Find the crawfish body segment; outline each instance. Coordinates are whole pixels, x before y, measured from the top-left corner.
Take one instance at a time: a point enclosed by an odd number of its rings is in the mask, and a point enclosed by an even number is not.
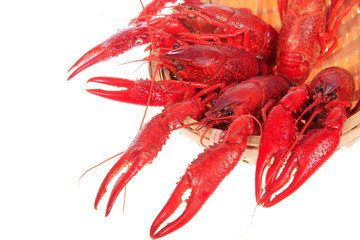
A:
[[[351,106],[352,95],[354,91],[353,79],[349,72],[339,67],[332,67],[323,70],[315,77],[310,85],[310,90],[307,86],[303,86],[295,88],[280,100],[279,104],[270,111],[267,120],[264,125],[260,146],[256,169],[256,197],[258,204],[267,207],[273,206],[294,192],[325,162],[326,162],[335,151],[339,143],[343,125],[347,117],[348,110]],[[298,134],[295,130],[298,125],[297,117],[304,119],[306,115],[301,114],[302,108],[307,105],[313,112],[310,117],[305,118],[307,122],[302,130]],[[282,118],[282,124],[275,124]],[[315,123],[311,122],[315,118]],[[292,173],[294,176],[292,180]],[[266,174],[264,179],[265,170]]]
[[[321,47],[318,40],[319,34],[326,31],[326,15],[325,0],[315,1],[309,1],[293,0],[288,8],[279,34],[277,54],[277,64],[279,73],[289,77],[301,84],[306,80],[311,70],[312,66],[320,55]]]

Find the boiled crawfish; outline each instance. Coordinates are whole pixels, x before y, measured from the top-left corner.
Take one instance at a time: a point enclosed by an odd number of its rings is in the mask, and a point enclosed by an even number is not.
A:
[[[351,84],[351,76],[339,68],[332,68],[322,72],[312,85],[294,88],[282,99],[292,84],[291,80],[281,76],[263,76],[245,80],[250,77],[271,73],[266,64],[273,61],[277,33],[272,27],[260,21],[247,10],[207,4],[194,0],[186,0],[184,4],[174,5],[172,14],[155,16],[163,9],[167,2],[177,2],[173,0],[166,1],[154,0],[138,17],[132,20],[128,27],[120,31],[82,56],[70,69],[77,68],[68,79],[94,64],[115,57],[136,46],[151,43],[152,53],[146,60],[159,60],[159,66],[169,69],[176,81],[152,83],[147,79],[134,81],[121,78],[95,77],[88,81],[127,88],[121,91],[87,90],[96,95],[123,102],[146,105],[150,93],[150,106],[166,106],[162,112],[154,117],[143,127],[125,152],[108,173],[101,185],[95,201],[95,209],[103,196],[110,181],[121,171],[125,170],[117,180],[110,196],[105,215],[109,214],[118,195],[130,180],[147,164],[151,163],[166,142],[170,133],[180,125],[186,117],[190,116],[209,128],[221,125],[225,132],[221,142],[209,147],[190,164],[167,203],[156,218],[150,230],[151,238],[160,238],[178,229],[191,220],[222,181],[238,163],[246,146],[247,137],[258,130],[255,120],[265,123],[256,173],[256,199],[258,204],[267,207],[274,205],[296,190],[335,151],[341,132],[342,124],[345,120],[350,106]],[[315,33],[309,39],[316,42],[314,48],[303,52],[300,45],[296,48],[299,52],[292,52],[286,45],[283,39],[291,40],[291,34],[287,36],[289,24],[287,19],[292,17],[292,4],[286,14],[281,34],[283,42],[278,47],[278,72],[297,80],[300,85],[316,63],[326,57],[335,46],[336,42],[326,51],[326,45],[331,41],[335,41],[333,33],[339,20],[334,19],[340,7],[332,6],[331,23],[326,23],[326,18],[314,24],[329,26]],[[326,155],[322,156],[315,169],[310,169],[306,159],[297,162],[296,157],[299,152],[305,151],[310,155],[314,149],[308,149],[309,139],[323,140],[325,131],[332,141]],[[185,210],[179,217],[159,230],[162,224],[171,216],[181,203],[184,192],[190,189],[191,193]],[[329,83],[330,75],[339,77],[346,89],[334,90]],[[295,177],[297,182],[293,181],[287,189],[275,196],[287,182],[297,166]],[[300,70],[300,77],[289,70],[294,66]],[[295,28],[295,32],[304,38],[300,28]],[[280,115],[286,121],[279,126]],[[281,146],[274,144],[277,136]],[[207,57],[202,58],[202,52],[207,52]],[[212,61],[208,66],[209,55]],[[310,104],[304,113],[303,108]],[[304,121],[310,122],[304,127]],[[304,178],[303,171],[308,174]],[[284,170],[280,170],[285,163]],[[232,75],[228,75],[230,69]]]
[[[337,67],[331,67],[323,70],[316,75],[310,84],[292,88],[269,113],[263,129],[256,169],[256,199],[258,204],[267,207],[273,206],[294,192],[320,167],[327,161],[336,150],[340,140],[344,123],[347,118],[350,109],[355,87],[353,77],[347,70]],[[309,117],[303,112],[311,112]],[[306,122],[305,126],[302,122]]]
[[[284,95],[289,87],[289,83],[285,78],[274,76],[263,77],[242,83],[245,79],[268,73],[268,67],[261,59],[257,58],[248,49],[238,48],[228,44],[219,43],[212,38],[210,43],[205,43],[203,39],[192,38],[198,36],[192,33],[180,36],[181,40],[187,39],[190,44],[181,44],[175,43],[171,48],[158,42],[152,43],[158,47],[153,52],[149,59],[158,61],[160,66],[165,67],[171,71],[176,81],[164,81],[160,83],[152,83],[148,79],[133,81],[121,78],[97,77],[90,79],[89,82],[94,82],[126,88],[119,91],[107,91],[99,89],[90,89],[89,92],[114,100],[136,104],[155,106],[166,106],[162,113],[154,117],[142,128],[129,147],[105,177],[101,185],[95,201],[95,209],[105,193],[108,185],[115,176],[127,166],[127,169],[116,182],[110,196],[106,210],[108,216],[118,195],[128,182],[147,164],[151,163],[167,140],[170,132],[182,123],[186,117],[190,116],[195,119],[202,120],[207,113],[212,119],[226,110],[219,109],[219,105],[234,112],[234,119],[226,121],[230,127],[222,144],[206,151],[189,168],[168,203],[156,219],[151,229],[152,238],[159,238],[179,228],[188,222],[193,217],[224,178],[239,161],[246,144],[246,137],[254,131],[254,124],[252,118],[256,117],[263,118],[272,105]],[[96,63],[121,53],[115,45],[120,43],[112,37],[102,45],[91,50],[78,60],[72,68],[79,67],[70,75],[69,79],[86,68]],[[170,216],[175,209],[169,208],[172,204],[181,204],[175,198],[183,195],[186,187],[194,190],[183,216],[187,217],[170,225],[157,232],[166,215]],[[212,178],[212,184],[205,186],[199,182],[192,186],[188,179],[190,171],[197,180]],[[220,89],[235,83],[241,83],[235,87],[226,87],[227,91],[221,93],[221,97],[214,106],[217,111],[209,111],[212,102],[218,98]],[[214,154],[218,155],[220,149],[229,152],[225,155],[231,158],[217,159]],[[228,163],[230,168],[218,169],[220,163]],[[205,35],[205,41],[214,36],[225,37],[222,33],[218,35]],[[232,94],[244,92],[242,97],[233,97]],[[141,25],[145,23],[140,20],[133,24]],[[230,156],[237,152],[237,158]],[[195,191],[205,193],[196,195]],[[140,31],[149,31],[143,27]],[[150,102],[146,101],[150,93]],[[251,113],[252,117],[245,117]],[[201,172],[201,168],[208,169]],[[238,150],[235,146],[241,146]]]
[[[326,1],[324,0],[305,1],[301,0],[292,0],[287,9],[288,0],[279,0],[279,10],[282,23],[277,46],[277,53],[276,62],[278,73],[286,76],[294,80],[300,85],[304,83],[314,66],[328,56],[337,46],[337,40],[335,36],[336,31],[343,18],[359,0],[354,0],[346,6],[344,10],[340,11],[341,7],[343,6],[344,0],[339,0],[331,1],[330,12],[327,14]]]
[[[206,115],[203,121],[219,121],[225,115],[229,126],[222,142],[210,147],[189,165],[184,176],[180,180],[169,200],[155,220],[150,231],[151,238],[160,238],[178,229],[188,222],[200,209],[221,182],[231,171],[241,159],[241,155],[246,147],[247,137],[253,133],[255,126],[253,119],[257,116],[260,120],[265,117],[266,113],[288,90],[291,85],[287,79],[280,76],[267,75],[252,78],[235,85],[226,87],[218,96],[209,94],[223,84],[216,84],[198,93],[193,97],[165,108],[162,112],[154,117],[143,127],[125,152],[108,173],[100,187],[95,203],[95,209],[103,196],[110,181],[122,170],[127,167],[124,173],[118,178],[110,195],[105,215],[108,215],[118,195],[128,182],[147,164],[151,163],[167,140],[171,131],[182,123],[186,116],[197,118],[202,115]],[[185,210],[181,216],[157,232],[161,224],[174,213],[182,201],[181,198],[188,189],[192,190]],[[213,98],[216,102],[213,107],[206,111],[206,105],[210,103]],[[213,97],[199,98],[206,93]]]
[[[219,43],[247,49],[260,59],[270,62],[275,61],[275,48],[278,34],[274,28],[247,10],[232,8],[220,5],[210,4],[204,4],[197,0],[186,0],[185,3],[173,6],[174,12],[167,15],[153,16],[148,16],[147,21],[145,17],[135,18],[126,28],[122,29],[102,43],[87,52],[71,67],[69,71],[77,67],[77,69],[69,76],[68,80],[85,69],[99,62],[104,61],[117,56],[135,47],[150,43],[153,50],[162,49],[170,50],[182,46],[186,46],[196,44],[206,44]],[[149,5],[152,10],[155,6],[163,6],[164,1],[159,0],[155,0]],[[155,13],[163,9],[161,7],[156,10],[151,11]]]
[[[149,91],[152,83],[149,79],[141,79],[134,81],[122,78],[104,77],[96,77],[91,79],[87,82],[95,82],[120,87],[125,89],[114,91],[106,91],[99,89],[88,89],[89,92],[99,96],[118,101],[135,104],[143,105],[147,104],[149,92],[151,96],[149,106],[164,106],[192,97],[196,93],[196,89],[219,83],[224,83],[227,85],[233,83],[238,83],[255,76],[267,74],[268,70],[267,65],[262,61],[256,58],[246,50],[224,45],[192,45],[172,50],[159,55],[159,64],[166,67],[171,73],[174,78],[182,81],[165,81],[153,83],[153,87],[151,92]]]

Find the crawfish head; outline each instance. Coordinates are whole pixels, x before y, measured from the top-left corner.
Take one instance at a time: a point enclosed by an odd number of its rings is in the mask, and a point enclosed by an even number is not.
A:
[[[175,74],[179,79],[186,80],[201,81],[204,79],[209,79],[218,73],[222,65],[226,62],[227,58],[225,54],[221,50],[217,48],[203,45],[195,45],[191,46],[180,48],[170,51],[159,57],[163,60],[165,66]]]
[[[179,79],[187,81],[192,81],[201,82],[212,85],[221,82],[228,84],[236,82],[240,82],[244,80],[267,72],[267,67],[265,63],[258,59],[246,50],[230,46],[216,45],[189,45],[191,46],[182,47],[159,55],[159,57],[163,65],[167,68]]]
[[[236,85],[230,86],[223,90],[220,94],[220,97],[216,101],[213,107],[208,111],[207,116],[221,117],[234,114],[236,117],[245,114],[249,114],[254,115],[265,108],[271,103],[276,102],[287,92],[291,84],[287,79],[281,76],[271,75],[265,75],[263,76],[254,77]]]
[[[246,81],[239,84],[232,86],[230,86],[223,91],[217,100],[214,100],[214,104],[210,110],[206,113],[207,117],[204,121],[212,121],[208,126],[223,129],[227,129],[231,124],[235,118],[244,114],[255,114],[257,110],[261,108],[262,97],[263,95],[260,87],[255,83],[249,83]]]
[[[319,111],[315,117],[315,121],[311,123],[312,127],[320,127],[323,123],[322,119],[326,119],[326,115],[328,111],[326,107],[332,101],[336,102],[340,102],[346,105],[348,105],[347,110],[349,110],[351,99],[352,101],[355,86],[353,76],[346,70],[339,67],[331,67],[321,71],[316,75],[312,81],[309,86],[309,95],[313,101],[312,105],[316,104],[319,108],[312,111]],[[321,108],[325,107],[325,109]]]
[[[339,67],[330,67],[325,69],[315,76],[315,77],[309,85],[310,91],[310,95],[315,101],[318,97],[322,97],[321,103],[327,103],[335,99],[346,102],[350,102],[353,96],[355,87],[354,82],[353,76],[346,70]]]

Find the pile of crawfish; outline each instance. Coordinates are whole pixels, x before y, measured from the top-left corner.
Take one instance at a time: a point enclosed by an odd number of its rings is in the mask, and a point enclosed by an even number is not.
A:
[[[117,56],[135,47],[148,44],[147,50],[152,50],[149,57],[143,59],[157,62],[151,79],[132,80],[110,77],[95,77],[88,81],[119,87],[116,92],[90,88],[89,92],[112,100],[147,106],[164,106],[163,111],[145,124],[127,149],[107,174],[101,185],[95,200],[95,209],[105,193],[109,182],[122,170],[111,192],[106,210],[108,216],[117,197],[126,185],[145,165],[151,163],[166,142],[171,131],[179,128],[187,117],[194,118],[199,126],[207,131],[211,128],[219,129],[224,133],[219,141],[208,147],[188,166],[168,201],[151,226],[150,234],[153,239],[162,237],[180,228],[192,219],[226,176],[230,173],[241,159],[249,135],[262,133],[256,167],[255,192],[257,204],[266,207],[275,205],[296,191],[337,149],[345,120],[358,108],[351,110],[355,86],[353,77],[345,68],[331,67],[321,70],[308,84],[304,84],[314,66],[328,56],[337,46],[335,32],[342,19],[360,0],[354,0],[344,8],[342,0],[334,0],[327,9],[325,0],[304,1],[294,0],[288,5],[287,0],[278,1],[282,25],[279,32],[247,9],[238,9],[220,5],[203,3],[198,0],[186,0],[180,4],[175,0],[153,0],[129,25],[83,55],[69,70],[75,69],[69,77],[69,80],[88,67]],[[175,211],[182,202],[182,197],[187,190],[191,190],[184,212],[175,220],[158,229]],[[161,68],[170,72],[171,79],[155,82],[155,76]],[[168,14],[161,13],[170,3],[173,11]]]

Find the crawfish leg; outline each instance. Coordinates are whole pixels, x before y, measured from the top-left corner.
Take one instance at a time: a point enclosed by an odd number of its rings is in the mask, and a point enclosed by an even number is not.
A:
[[[150,18],[157,15],[160,11],[164,9],[166,4],[170,3],[174,3],[178,0],[153,0],[143,8],[143,9],[136,18],[132,19],[129,25],[139,22],[146,22],[146,14]]]
[[[199,155],[197,159],[190,164],[185,173],[178,183],[170,198],[153,223],[150,232],[151,237],[154,239],[162,237],[178,229],[190,221],[216,189],[221,182],[233,169],[237,164],[241,158],[242,153],[245,149],[248,135],[252,133],[253,127],[253,119],[244,116],[236,119],[232,124],[227,134],[225,142],[220,143],[209,148]],[[160,230],[156,232],[163,222],[171,216],[182,202],[182,197],[189,188],[191,191],[185,211],[177,219],[170,223]]]
[[[145,18],[147,14],[149,18],[150,18],[157,15],[157,14],[167,6],[165,5],[171,3],[175,3],[179,0],[154,0],[147,4],[137,17],[132,20],[129,24],[130,25],[141,21],[145,22],[146,20]],[[200,0],[185,0],[185,2],[197,3],[201,3]]]
[[[194,115],[202,109],[198,100],[189,100],[173,105],[167,108],[161,113],[152,118],[141,130],[121,157],[110,170],[102,182],[95,200],[95,210],[97,207],[99,202],[106,191],[107,186],[117,173],[127,166],[128,168],[118,179],[110,195],[106,211],[106,216],[109,214],[117,197],[125,185],[147,164],[151,163],[166,142],[173,127],[177,126],[182,121],[189,115]]]
[[[286,0],[277,0],[278,8],[279,9],[280,21],[282,22],[283,19],[286,13],[288,5],[288,1]]]
[[[337,30],[342,20],[350,11],[354,5],[359,3],[360,1],[360,0],[353,0],[350,4],[346,5],[344,10],[341,13],[339,12],[341,8],[344,4],[344,0],[336,0],[331,3],[331,7],[329,15],[329,23],[328,23],[326,32],[322,33],[319,34],[319,40],[322,50],[323,54],[319,56],[317,60],[316,59],[316,63],[321,62],[321,61],[332,53],[338,45],[337,38],[335,37],[335,33]],[[331,46],[327,48],[327,44],[332,41],[333,42]]]
[[[353,7],[360,2],[360,0],[352,0],[349,4],[345,6],[344,10],[340,13],[339,12],[340,8],[343,6],[344,0],[335,0],[335,1],[331,3],[331,8],[329,16],[329,22],[327,31],[330,35],[330,39],[332,39],[334,37],[335,33],[343,18],[349,13],[352,8]]]

